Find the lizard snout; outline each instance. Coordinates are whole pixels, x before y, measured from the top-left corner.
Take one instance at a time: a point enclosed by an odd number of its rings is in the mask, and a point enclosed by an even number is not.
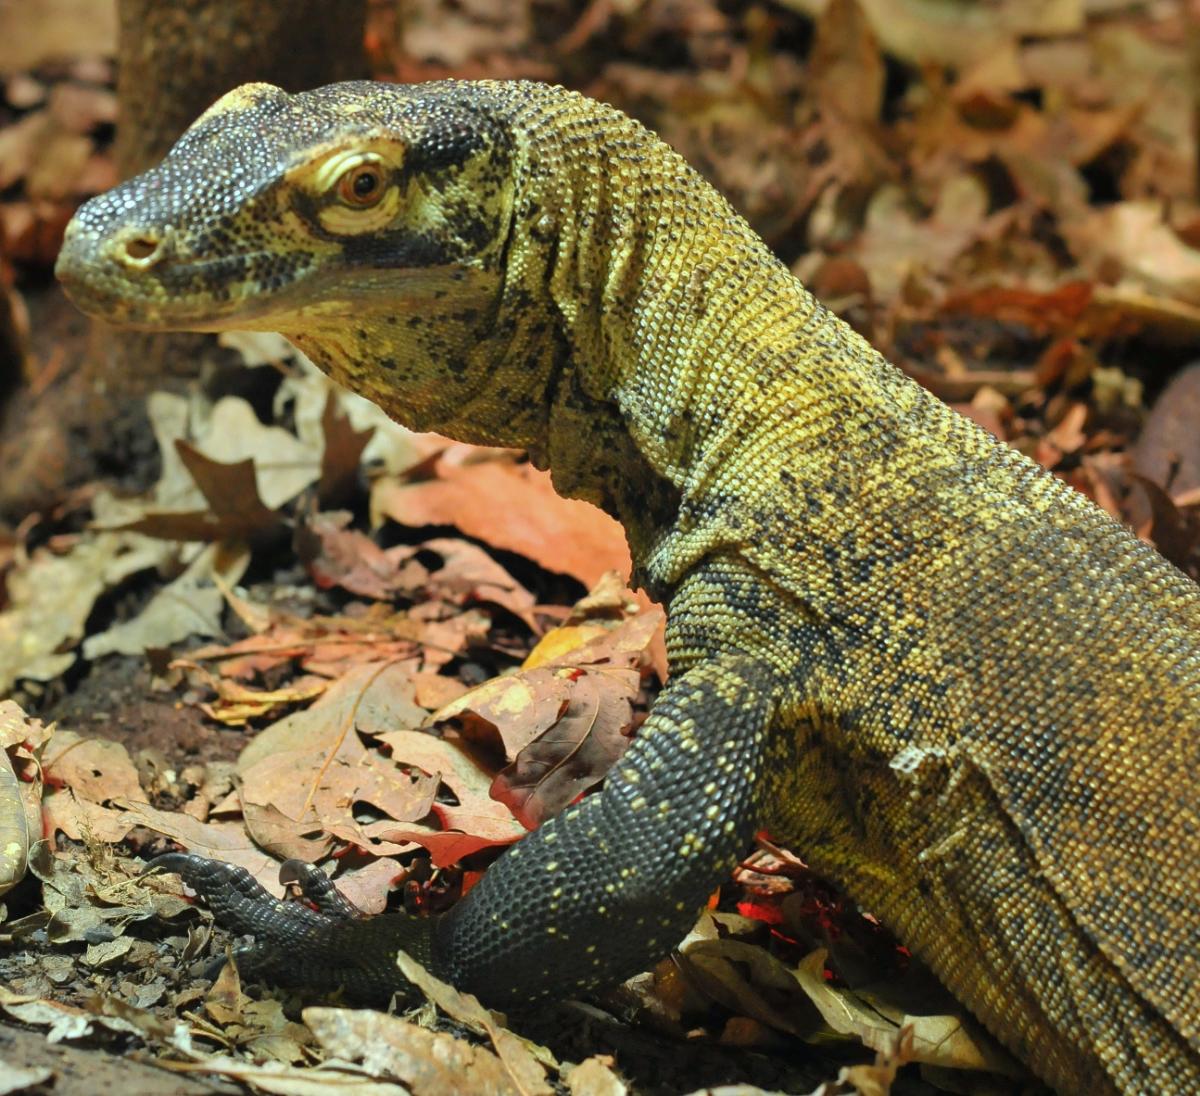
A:
[[[155,309],[154,321],[161,324],[162,278],[178,258],[178,249],[171,228],[142,224],[128,224],[104,234],[105,226],[97,220],[89,202],[68,226],[56,265],[56,274],[70,298],[85,312],[108,320],[135,325],[150,317],[147,309]]]

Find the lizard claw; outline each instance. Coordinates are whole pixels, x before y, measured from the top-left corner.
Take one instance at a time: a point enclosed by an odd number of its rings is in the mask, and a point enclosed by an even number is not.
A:
[[[307,935],[315,928],[332,920],[329,913],[311,909],[302,903],[280,901],[272,896],[244,867],[187,853],[172,852],[156,857],[145,866],[142,875],[157,871],[173,872],[208,905],[218,923],[232,931],[273,939],[284,939]],[[333,911],[339,909],[337,902],[322,893],[317,906]],[[319,889],[313,881],[305,879],[302,883],[302,890],[317,893]],[[328,890],[347,905],[332,885],[328,883]]]
[[[305,985],[315,988],[343,988],[352,998],[386,1002],[391,995],[412,993],[394,965],[395,949],[403,948],[422,961],[429,961],[434,921],[398,914],[367,918],[341,894],[323,871],[302,861],[289,860],[280,867],[280,882],[295,883],[308,903],[275,899],[245,868],[188,853],[172,852],[157,857],[144,866],[141,875],[159,871],[176,873],[210,908],[218,924],[235,933],[254,936],[254,944],[237,948],[234,954],[243,970],[285,985]]]
[[[279,881],[283,884],[295,884],[304,898],[315,905],[318,911],[337,920],[360,919],[366,915],[340,892],[327,874],[315,865],[298,859],[290,859],[280,864]]]

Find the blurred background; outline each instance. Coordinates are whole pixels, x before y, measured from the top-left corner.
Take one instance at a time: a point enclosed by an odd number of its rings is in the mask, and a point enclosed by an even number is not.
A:
[[[705,173],[822,299],[930,389],[1118,514],[1137,520],[1179,564],[1193,569],[1188,514],[1130,488],[1129,465],[1186,504],[1200,484],[1200,457],[1180,450],[1178,410],[1135,450],[1145,411],[1200,344],[1200,215],[1196,145],[1200,36],[1186,0],[593,0],[384,0],[266,5],[225,0],[162,5],[132,0],[9,0],[0,6],[0,386],[6,413],[0,433],[0,512],[13,519],[94,473],[96,451],[113,455],[119,473],[136,429],[122,415],[98,414],[94,390],[139,394],[168,374],[191,373],[196,355],[143,349],[134,372],[122,353],[83,351],[82,322],[64,307],[49,277],[62,229],[80,201],[159,157],[186,123],[229,86],[256,77],[301,87],[359,74],[400,82],[453,77],[529,78],[563,83],[626,109],[662,135]],[[1200,379],[1185,384],[1178,408],[1200,408]]]

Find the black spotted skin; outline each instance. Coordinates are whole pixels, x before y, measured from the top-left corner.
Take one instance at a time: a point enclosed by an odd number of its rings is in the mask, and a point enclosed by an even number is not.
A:
[[[225,96],[190,129],[160,167],[84,205],[69,228],[58,267],[65,286],[84,309],[137,327],[208,330],[247,327],[281,331],[333,376],[408,425],[476,442],[526,447],[562,492],[598,503],[624,522],[640,582],[668,603],[672,677],[638,741],[603,789],[506,853],[462,904],[433,928],[395,917],[360,920],[322,909],[300,922],[199,861],[173,860],[238,926],[258,931],[262,970],[383,992],[398,982],[388,949],[410,947],[441,973],[501,1004],[618,980],[663,955],[761,823],[889,924],[1006,1045],[1064,1093],[1200,1091],[1200,590],[1085,499],[928,395],[814,301],[732,209],[668,147],[623,114],[571,92],[529,83],[450,82],[410,86],[343,84],[295,96],[254,84]],[[380,202],[356,209],[339,196],[338,179],[366,157],[384,172]]]

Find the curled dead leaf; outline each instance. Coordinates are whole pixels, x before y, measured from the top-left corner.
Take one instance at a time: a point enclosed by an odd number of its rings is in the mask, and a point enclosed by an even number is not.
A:
[[[371,506],[373,523],[387,517],[407,526],[452,525],[494,547],[519,553],[552,571],[573,575],[589,587],[610,569],[629,575],[631,564],[623,530],[616,521],[588,503],[563,498],[554,491],[549,475],[506,456],[466,466],[452,464],[443,459],[436,463],[437,478],[415,483],[384,476],[372,485]]]

